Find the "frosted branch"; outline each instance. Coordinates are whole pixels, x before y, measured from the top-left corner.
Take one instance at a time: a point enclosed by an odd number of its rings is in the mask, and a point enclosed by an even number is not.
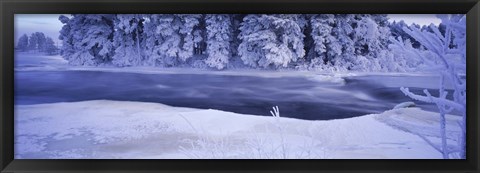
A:
[[[409,91],[409,88],[401,87],[400,89],[405,95],[410,97],[411,98],[416,100],[421,101],[428,103],[443,103],[444,105],[448,105],[456,109],[457,110],[461,111],[465,109],[464,106],[458,103],[448,100],[434,97],[430,95],[431,96],[423,96],[415,94]],[[428,93],[428,92],[425,88],[424,92]]]

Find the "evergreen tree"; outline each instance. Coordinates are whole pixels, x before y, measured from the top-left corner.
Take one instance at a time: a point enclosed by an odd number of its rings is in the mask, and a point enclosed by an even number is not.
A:
[[[145,24],[146,44],[145,42],[148,58],[148,64],[155,66],[158,65],[168,67],[174,66],[178,65],[179,54],[182,50],[181,49],[181,41],[182,39],[179,31],[182,26],[181,18],[176,15],[172,14],[154,14],[149,16],[149,21]]]
[[[179,14],[178,16],[182,22],[182,24],[179,30],[179,34],[181,35],[182,39],[180,43],[180,51],[178,54],[178,58],[183,62],[184,62],[189,58],[193,57],[195,44],[199,43],[203,40],[200,33],[197,32],[195,35],[194,29],[200,24],[200,20],[202,19],[202,15],[200,14]]]
[[[57,52],[58,48],[55,45],[55,43],[52,38],[48,37],[46,37],[45,48],[45,53],[47,53],[49,55],[53,55],[57,54]]]
[[[337,44],[333,44],[332,47],[335,47],[335,45],[341,45],[341,54],[336,54],[336,56],[331,56],[329,59],[329,70],[336,70],[334,71],[343,70],[348,70],[349,67],[352,66],[352,59],[356,56],[355,51],[354,28],[352,27],[356,26],[353,24],[354,18],[354,14],[335,14],[335,22],[334,26],[332,30],[332,35],[336,37]]]
[[[304,35],[299,24],[293,20],[296,16],[288,14],[283,15],[247,15],[244,20],[240,29],[239,39],[242,41],[238,48],[238,53],[245,64],[254,67],[261,67],[265,68],[270,67],[276,68],[281,67],[287,67],[290,62],[294,62],[304,57],[305,53],[303,42]]]
[[[112,58],[113,65],[122,66],[132,66],[145,65],[144,48],[145,46],[143,45],[145,37],[143,32],[144,28],[144,15],[140,14],[117,14],[114,19],[114,31],[113,44],[115,48],[115,52]]]
[[[70,62],[72,60],[70,59],[75,52],[73,35],[74,34],[72,33],[76,31],[72,31],[73,29],[70,23],[71,22],[69,17],[62,15],[59,18],[60,22],[63,24],[64,24],[61,30],[60,31],[59,39],[62,40],[62,45],[60,50],[60,54],[64,57],[63,58]]]
[[[225,14],[206,14],[207,44],[207,51],[208,57],[206,60],[206,64],[211,67],[219,69],[225,68],[228,63],[231,56],[230,49],[230,44],[232,37],[232,30],[231,26],[232,24],[230,16]]]
[[[36,35],[37,46],[36,46],[39,52],[45,52],[45,51],[46,35],[45,37],[44,33],[40,32],[35,32],[34,35]]]
[[[313,62],[321,62],[321,65],[325,65],[333,63],[333,60],[342,54],[342,47],[333,33],[333,30],[335,26],[335,15],[331,14],[321,14],[317,15],[310,16],[311,32],[311,36],[313,40],[313,48],[312,48],[315,53],[313,58],[319,58],[322,60]]]
[[[45,48],[45,44],[46,38],[44,34],[45,33],[39,32],[34,32],[36,33],[32,33],[28,40],[28,49],[37,52],[44,52]]]
[[[32,33],[29,38],[28,49],[31,50],[35,51],[38,50],[38,41],[37,34],[33,33]]]
[[[70,64],[77,65],[97,65],[110,62],[113,55],[112,39],[113,31],[113,19],[114,15],[106,14],[74,14],[71,19],[61,15],[60,19],[65,25],[60,32],[60,39],[63,40],[62,55],[68,60]]]
[[[21,51],[27,51],[28,49],[28,36],[26,34],[22,35],[19,39],[17,44],[17,48]]]

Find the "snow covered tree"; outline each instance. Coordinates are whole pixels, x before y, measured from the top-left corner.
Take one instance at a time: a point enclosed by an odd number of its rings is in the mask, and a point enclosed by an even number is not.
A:
[[[347,70],[347,68],[352,66],[352,60],[356,56],[354,47],[355,43],[354,38],[354,28],[352,27],[354,19],[354,14],[336,14],[335,16],[327,15],[318,15],[312,16],[310,20],[311,24],[313,42],[315,43],[314,48],[316,55],[311,61],[310,68],[319,68],[323,70],[334,71]],[[333,22],[332,21],[331,17],[334,17]]]
[[[43,52],[45,48],[45,44],[46,38],[44,34],[45,33],[39,32],[35,32],[34,34],[33,32],[29,38],[29,41],[28,46],[29,50],[35,50],[33,51]]]
[[[143,43],[145,38],[143,33],[144,25],[144,15],[140,14],[117,14],[114,19],[114,31],[113,44],[115,48],[115,52],[112,58],[112,64],[123,67],[124,66],[131,66],[144,65],[145,60],[144,53],[145,52]]]
[[[28,49],[31,50],[38,50],[38,39],[36,34],[34,33],[33,32],[29,38]]]
[[[313,41],[313,49],[316,53],[315,58],[320,58],[320,65],[332,64],[333,59],[339,57],[342,53],[342,46],[335,36],[333,34],[333,29],[335,26],[335,15],[331,14],[318,14],[320,15],[315,15],[310,18],[311,28],[311,34]]]
[[[113,19],[114,15],[108,14],[74,14],[71,19],[64,16],[59,18],[65,25],[60,32],[60,39],[63,40],[62,53],[63,57],[71,64],[76,65],[96,65],[108,62],[110,62],[113,55],[112,38],[113,34]]]
[[[17,48],[21,51],[26,51],[28,48],[28,36],[26,34],[22,35],[19,39],[17,44]]]
[[[46,51],[45,50],[46,37],[44,33],[40,32],[35,32],[34,34],[36,35],[37,41],[37,47],[38,51],[42,52]]]
[[[55,43],[52,38],[48,37],[46,37],[45,48],[45,53],[47,53],[49,55],[54,55],[56,54],[58,49],[55,45]]]
[[[389,42],[390,28],[397,28],[403,24],[396,26],[389,25],[387,15],[379,14],[254,14],[249,15],[239,14],[136,14],[120,14],[116,15],[106,14],[78,14],[71,17],[60,16],[59,20],[64,24],[59,37],[62,42],[61,53],[71,64],[82,65],[95,65],[112,63],[117,66],[137,66],[142,65],[172,67],[176,66],[203,67],[207,66],[218,69],[242,67],[248,66],[255,68],[318,68],[322,70],[356,70],[360,71],[371,70],[375,71],[382,70],[398,69],[412,61],[401,61],[402,55],[390,55],[386,49]],[[39,49],[39,35],[32,34],[29,46],[33,49]],[[396,66],[395,61],[404,64]],[[38,50],[45,51],[46,47]]]
[[[207,33],[205,17],[203,14],[202,16],[199,22],[200,22],[194,29],[193,33],[194,39],[194,55],[202,55],[205,53],[206,49],[206,38]],[[218,15],[220,15],[219,13]]]
[[[205,61],[208,66],[219,69],[219,70],[225,68],[228,63],[231,56],[230,49],[230,44],[232,37],[232,24],[230,16],[226,14],[207,14],[205,20],[206,20],[207,38],[207,51],[208,57]]]
[[[281,67],[287,67],[290,62],[294,62],[304,57],[305,53],[303,42],[304,35],[299,24],[294,20],[295,18],[294,14],[267,15],[247,15],[244,20],[240,29],[239,39],[242,41],[238,48],[238,53],[245,64],[254,67],[261,67],[265,68],[270,67],[276,68]]]
[[[371,70],[376,71],[380,69],[379,64],[374,64],[379,56],[381,51],[386,49],[388,45],[387,45],[390,34],[388,27],[384,24],[384,20],[386,20],[386,15],[357,14],[354,18],[353,26],[354,30],[354,38],[353,36],[356,57],[352,58],[353,65],[347,68],[354,70],[362,70],[360,71]]]
[[[73,33],[71,32],[74,32],[72,27],[70,23],[70,18],[66,16],[62,15],[59,18],[59,19],[62,24],[64,24],[61,30],[60,31],[59,39],[62,40],[62,45],[60,49],[60,54],[64,57],[62,58],[66,59],[68,62],[72,56],[75,52],[74,45]]]
[[[88,58],[89,54],[93,59],[95,65],[102,63],[110,62],[113,55],[113,21],[114,15],[108,14],[96,14],[94,15],[90,14],[84,16],[83,23],[82,31],[83,37],[82,41],[77,44],[81,44],[81,50]]]
[[[202,20],[202,15],[200,14],[180,14],[177,16],[181,18],[182,24],[179,30],[179,32],[182,38],[182,41],[180,42],[181,48],[179,53],[178,54],[178,58],[182,61],[184,62],[189,58],[193,57],[195,45],[199,43],[203,40],[200,34],[198,33],[195,34],[194,30],[200,23],[201,18]]]
[[[247,15],[243,14],[233,14],[231,15],[232,27],[232,32],[231,47],[230,52],[232,53],[232,57],[238,57],[238,46],[240,45],[241,41],[238,36],[240,35],[240,28],[243,21],[243,18]],[[240,58],[237,59],[241,60]]]
[[[231,14],[230,17],[232,24],[231,29],[232,27],[231,39],[230,44],[230,48],[229,53],[230,51],[231,56],[227,65],[227,68],[233,69],[238,68],[246,68],[246,66],[243,62],[238,53],[238,48],[241,42],[241,39],[239,38],[240,32],[240,28],[242,24],[243,20],[244,17],[248,15],[244,14]]]
[[[389,26],[391,34],[394,38],[398,38],[399,37],[403,39],[403,41],[407,40],[407,38],[414,48],[418,48],[420,47],[420,43],[419,43],[404,31],[403,28],[407,27],[407,28],[411,26],[409,26],[402,20],[398,22],[395,22],[397,21],[392,22]]]
[[[199,26],[203,17],[201,14],[155,14],[153,15],[149,15],[148,19],[145,23],[145,45],[148,58],[148,63],[151,65],[157,65],[169,67],[176,66],[186,63],[189,58],[193,57],[195,50],[203,41],[203,35],[202,30]]]
[[[416,48],[412,45],[417,41],[413,40],[400,38],[396,37],[402,40],[397,40],[395,44],[399,44],[403,45],[404,49],[392,49],[392,46],[389,46],[389,50],[393,57],[393,60],[389,62],[395,62],[390,64],[390,66],[397,66],[389,69],[391,71],[414,72],[423,71],[430,71],[431,66],[421,58],[417,56],[426,57],[432,57],[436,56],[432,52],[425,50],[418,42],[419,46]],[[433,59],[427,62],[431,63],[438,64],[437,60]],[[414,51],[403,51],[405,50],[416,50]]]
[[[311,34],[313,41],[313,47],[315,54],[311,61],[310,68],[319,68],[323,70],[336,71],[341,70],[370,71],[378,71],[383,69],[384,65],[379,62],[388,62],[381,60],[391,56],[386,49],[389,43],[390,30],[388,27],[388,20],[387,15],[383,14],[319,14],[310,17],[311,30]]]
[[[198,20],[199,23],[193,28],[193,36],[194,52],[192,58],[188,58],[190,59],[186,62],[186,65],[195,68],[207,68],[208,66],[206,63],[207,55],[206,54],[207,42],[206,44],[207,38],[207,32],[205,14],[200,14],[196,16]],[[216,15],[220,15],[222,14],[218,14]]]
[[[182,24],[181,19],[177,15],[173,14],[154,14],[149,16],[148,21],[145,25],[146,43],[146,52],[148,59],[148,64],[155,66],[167,66],[165,67],[176,66],[178,63],[178,55],[181,50],[181,36],[179,32]]]
[[[401,87],[402,92],[413,99],[429,103],[434,103],[440,111],[440,124],[441,146],[436,145],[428,139],[424,137],[423,138],[437,150],[442,153],[443,158],[447,159],[453,156],[460,158],[465,158],[466,154],[465,150],[466,148],[466,81],[464,76],[466,72],[466,19],[465,15],[445,15],[438,15],[442,20],[442,24],[445,25],[445,32],[442,34],[440,30],[432,24],[430,27],[431,33],[427,30],[421,30],[415,27],[408,28],[404,27],[404,31],[411,36],[423,46],[427,50],[435,56],[423,56],[418,49],[413,49],[406,47],[402,44],[401,39],[391,39],[395,44],[391,45],[391,49],[398,49],[422,59],[431,66],[436,68],[441,76],[439,87],[439,96],[433,96],[427,89],[423,90],[425,95],[420,95],[410,92],[408,88]],[[453,111],[454,109],[461,113],[462,119],[458,124],[462,130],[457,140],[457,146],[451,147],[447,144],[446,129],[446,120],[445,115]],[[447,99],[448,93],[446,89],[449,83],[453,88],[453,100]],[[440,60],[437,64],[435,60]]]

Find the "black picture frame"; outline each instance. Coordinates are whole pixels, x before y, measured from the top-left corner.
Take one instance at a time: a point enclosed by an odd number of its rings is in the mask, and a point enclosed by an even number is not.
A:
[[[479,165],[479,113],[478,109],[480,96],[478,90],[480,67],[478,59],[480,55],[480,4],[478,0],[141,0],[137,1],[131,0],[0,0],[0,7],[1,18],[0,49],[1,56],[0,65],[1,101],[0,108],[1,112],[0,121],[0,172],[132,172],[299,172],[459,172],[466,173],[480,172]],[[334,160],[33,160],[14,160],[14,137],[13,128],[14,106],[14,14],[72,14],[74,13],[222,13],[366,13],[415,14],[446,13],[460,13],[467,14],[467,133],[467,159],[463,160]]]

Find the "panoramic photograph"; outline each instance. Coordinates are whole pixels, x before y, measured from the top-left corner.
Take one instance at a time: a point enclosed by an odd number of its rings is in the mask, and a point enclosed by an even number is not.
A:
[[[14,159],[466,159],[466,14],[15,14],[14,119]]]

